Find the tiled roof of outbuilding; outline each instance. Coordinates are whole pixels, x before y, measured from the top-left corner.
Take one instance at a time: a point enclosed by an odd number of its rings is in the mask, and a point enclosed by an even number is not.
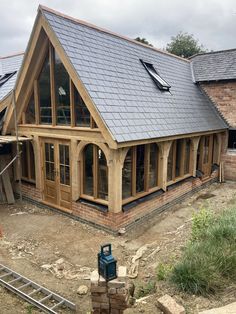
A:
[[[230,50],[226,50],[207,53],[198,54],[190,58],[192,65],[193,70],[194,78],[196,82],[207,81],[230,80],[236,80],[236,49],[232,49]]]
[[[64,16],[41,7],[43,14],[56,35],[69,59],[92,99],[99,113],[116,142],[123,142],[135,140],[140,140],[221,129],[226,128],[225,124],[216,112],[214,106],[209,100],[193,82],[189,61],[159,51],[119,36]],[[152,63],[161,76],[171,85],[170,92],[164,92],[159,90],[141,63],[140,59]]]
[[[11,73],[16,72],[14,75],[1,86],[0,87],[0,100],[1,100],[10,93],[13,89],[16,81],[17,75],[17,73],[21,66],[24,54],[20,53],[21,54],[18,54],[6,57],[0,58],[0,76]]]

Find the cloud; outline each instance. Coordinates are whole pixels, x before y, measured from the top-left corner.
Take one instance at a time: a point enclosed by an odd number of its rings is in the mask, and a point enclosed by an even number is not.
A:
[[[77,18],[82,19],[115,32],[134,38],[138,36],[143,37],[156,46],[163,49],[171,39],[171,36],[175,36],[180,30],[194,35],[204,47],[214,50],[227,49],[236,47],[236,38],[235,34],[236,26],[236,5],[234,0],[197,0],[193,1],[179,0],[125,0],[82,0],[78,1],[74,0],[45,0],[42,4]],[[24,0],[19,1],[15,0],[8,1],[2,0],[0,6],[0,18],[1,22],[0,35],[0,55],[5,55],[24,50],[27,44],[37,12],[38,2],[34,0],[29,1]]]

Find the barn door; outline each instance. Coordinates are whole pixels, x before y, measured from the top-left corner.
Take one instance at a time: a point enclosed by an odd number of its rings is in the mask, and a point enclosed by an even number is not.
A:
[[[48,139],[50,140],[45,139],[43,142],[43,156],[44,164],[43,168],[44,176],[44,201],[51,204],[64,209],[71,210],[71,186],[70,163],[70,147],[69,143],[62,141],[54,140]]]
[[[201,147],[202,156],[201,160],[202,166],[202,172],[204,173],[203,177],[209,177],[211,173],[212,161],[213,140],[213,136],[211,135],[207,135],[209,136],[203,136],[200,143]]]

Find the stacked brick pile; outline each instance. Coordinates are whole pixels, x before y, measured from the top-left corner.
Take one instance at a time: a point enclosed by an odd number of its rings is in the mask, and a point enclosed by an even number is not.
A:
[[[120,266],[118,270],[118,278],[110,281],[106,282],[103,277],[99,276],[98,271],[96,270],[92,272],[91,277],[91,297],[93,312],[95,314],[105,314],[109,313],[114,314],[122,314],[125,309],[129,307],[129,298],[130,298],[127,279],[127,274],[126,267]]]

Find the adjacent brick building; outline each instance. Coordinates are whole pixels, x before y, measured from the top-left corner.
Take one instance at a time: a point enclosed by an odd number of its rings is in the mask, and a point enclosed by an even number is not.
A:
[[[232,49],[230,50],[226,50],[200,54],[196,55],[191,58],[191,62],[194,81],[198,84],[213,102],[217,110],[225,120],[229,127],[228,137],[225,142],[223,153],[224,166],[225,172],[225,178],[231,180],[236,180],[236,49]]]

